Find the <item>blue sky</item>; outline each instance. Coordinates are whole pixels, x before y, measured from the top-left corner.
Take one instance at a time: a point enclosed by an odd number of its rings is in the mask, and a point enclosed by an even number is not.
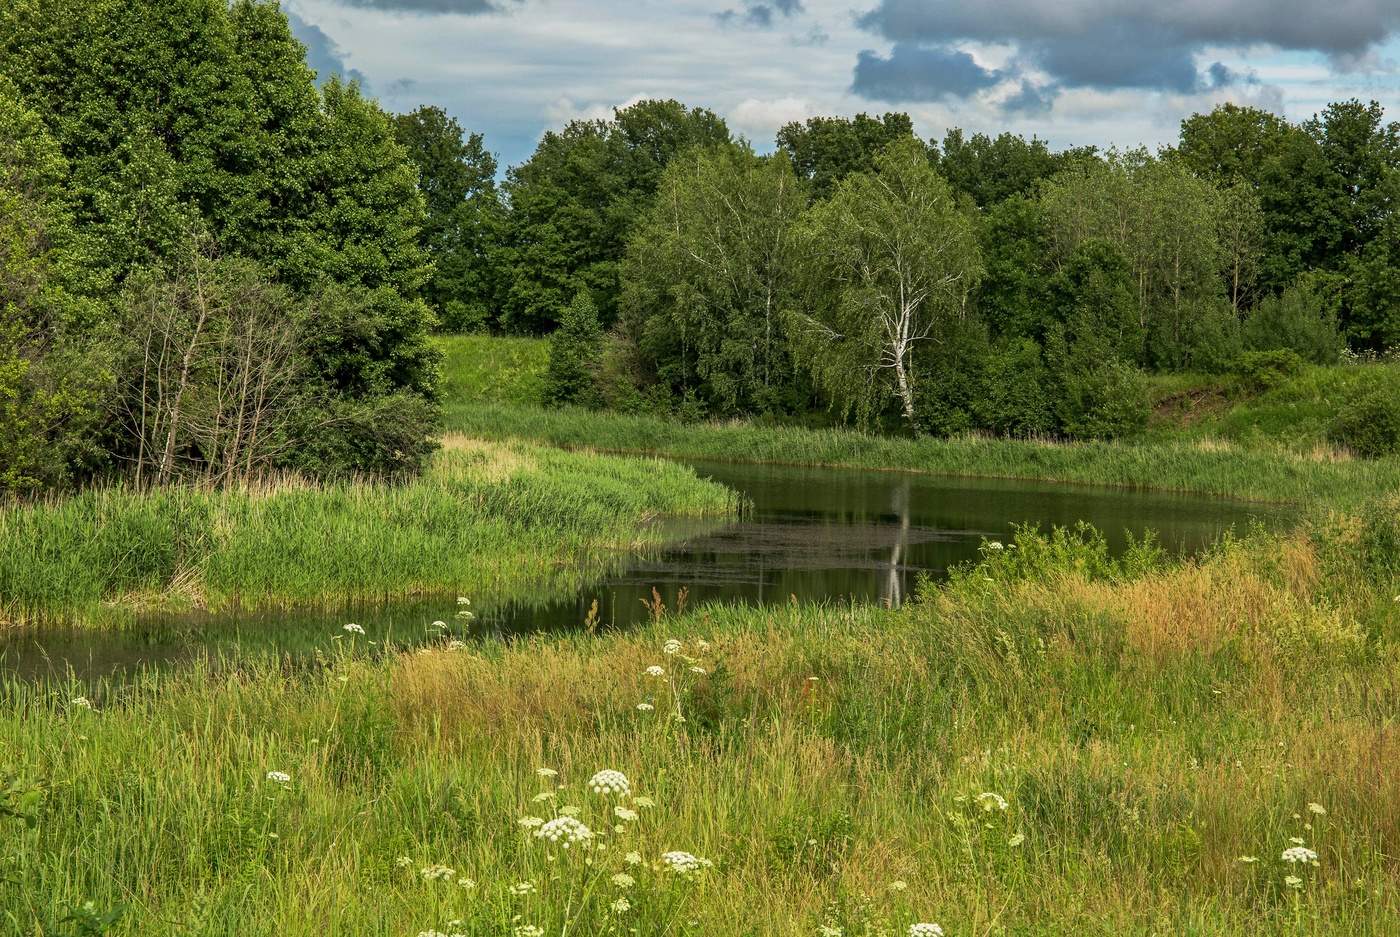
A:
[[[1382,101],[1392,119],[1400,119],[1400,0],[1177,0],[1152,4],[1123,0],[770,0],[283,0],[314,67],[357,76],[388,109],[405,111],[423,103],[443,106],[471,130],[481,132],[505,165],[525,159],[544,130],[576,117],[608,116],[614,107],[647,97],[672,97],[714,110],[761,149],[768,149],[779,125],[812,115],[907,110],[923,136],[941,137],[946,127],[1035,134],[1055,145],[1153,146],[1173,141],[1181,118],[1227,100],[1264,107],[1296,120],[1309,116],[1329,101],[1353,96]]]

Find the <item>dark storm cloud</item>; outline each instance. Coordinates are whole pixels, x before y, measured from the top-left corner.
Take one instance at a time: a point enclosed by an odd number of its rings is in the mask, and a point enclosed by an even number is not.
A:
[[[966,52],[951,48],[922,46],[910,43],[896,43],[889,56],[883,57],[869,50],[859,53],[852,86],[854,93],[869,99],[890,102],[932,101],[955,97],[965,97],[999,82],[1004,76],[999,72],[983,68]]]
[[[741,7],[727,9],[714,15],[722,25],[742,25],[760,28],[770,28],[778,17],[790,17],[803,12],[803,0],[744,0]]]
[[[1218,86],[1223,76],[1217,68],[1205,77],[1198,74],[1195,58],[1209,46],[1241,47],[1264,44],[1286,49],[1322,52],[1338,63],[1357,60],[1400,29],[1400,3],[1395,0],[1337,0],[1328,4],[1310,0],[1186,0],[1146,3],[1136,0],[1013,0],[976,4],[958,0],[880,0],[879,6],[860,17],[861,26],[899,44],[919,43],[935,45],[964,40],[1015,44],[1020,61],[1042,68],[1057,83],[1072,87],[1153,89],[1185,92]]]
[[[362,73],[357,70],[346,67],[339,47],[321,28],[305,21],[289,10],[284,10],[293,34],[307,49],[307,63],[317,74],[317,83],[322,83],[333,75],[359,82],[363,88],[368,85]]]

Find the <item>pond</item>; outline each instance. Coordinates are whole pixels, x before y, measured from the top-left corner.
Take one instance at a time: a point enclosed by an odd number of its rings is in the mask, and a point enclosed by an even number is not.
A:
[[[585,578],[590,584],[566,596],[528,589],[514,594],[474,596],[472,633],[502,635],[581,628],[589,620],[601,627],[624,627],[645,620],[657,598],[669,609],[711,602],[872,602],[898,606],[913,594],[921,576],[940,578],[953,566],[975,559],[982,540],[1009,540],[1016,524],[1070,525],[1083,520],[1103,531],[1113,551],[1122,551],[1131,535],[1153,530],[1164,547],[1177,554],[1197,551],[1231,528],[1242,530],[1254,521],[1276,525],[1291,515],[1288,509],[1209,497],[1008,480],[956,479],[910,473],[693,462],[695,470],[745,494],[749,507],[736,523],[665,523],[667,546],[642,553],[594,558]],[[442,638],[433,621],[454,622],[455,595],[441,595],[370,606],[152,618],[120,632],[52,629],[0,640],[0,671],[28,679],[74,674],[80,680],[135,673],[143,666],[171,666],[203,656],[231,658],[254,652],[299,656],[322,650],[347,620],[363,624],[367,640],[412,643]]]

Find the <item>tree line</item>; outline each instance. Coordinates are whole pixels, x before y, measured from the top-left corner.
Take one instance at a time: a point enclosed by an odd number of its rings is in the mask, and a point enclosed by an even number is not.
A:
[[[1400,131],[1377,103],[1335,102],[1310,120],[1295,124],[1261,110],[1228,104],[1184,120],[1177,144],[1154,153],[1077,147],[1055,152],[1041,140],[948,131],[940,141],[918,140],[908,115],[820,117],[782,127],[769,155],[734,137],[716,114],[672,101],[645,101],[617,111],[612,120],[576,121],[546,134],[529,160],[508,170],[499,187],[481,139],[431,107],[398,118],[402,140],[411,141],[425,189],[453,191],[444,249],[455,254],[434,278],[444,328],[555,335],[551,400],[695,416],[832,414],[852,422],[938,433],[966,431],[1099,438],[1131,433],[1146,421],[1145,372],[1289,369],[1304,361],[1331,363],[1343,352],[1375,356],[1400,346]]]

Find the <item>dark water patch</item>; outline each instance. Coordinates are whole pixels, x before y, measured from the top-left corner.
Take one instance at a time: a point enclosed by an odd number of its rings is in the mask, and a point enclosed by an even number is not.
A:
[[[1004,480],[951,479],[905,473],[693,462],[696,470],[747,495],[751,508],[734,524],[665,522],[666,548],[596,559],[576,580],[590,584],[564,593],[543,583],[510,594],[473,596],[471,626],[456,618],[456,596],[440,595],[323,610],[277,610],[150,618],[118,631],[53,628],[0,638],[0,669],[23,679],[91,679],[135,673],[146,667],[175,667],[200,659],[230,661],[256,654],[298,658],[326,651],[332,641],[354,640],[377,647],[582,628],[626,627],[648,619],[659,602],[670,610],[713,602],[876,602],[895,606],[910,598],[921,576],[942,578],[951,567],[976,559],[983,540],[1010,540],[1014,525],[1068,526],[1084,520],[1103,532],[1113,553],[1125,549],[1129,538],[1153,530],[1166,550],[1178,554],[1197,552],[1231,528],[1242,530],[1251,523],[1279,524],[1292,515],[1286,509],[1208,497]],[[341,627],[351,621],[364,627],[365,636],[351,635]]]

